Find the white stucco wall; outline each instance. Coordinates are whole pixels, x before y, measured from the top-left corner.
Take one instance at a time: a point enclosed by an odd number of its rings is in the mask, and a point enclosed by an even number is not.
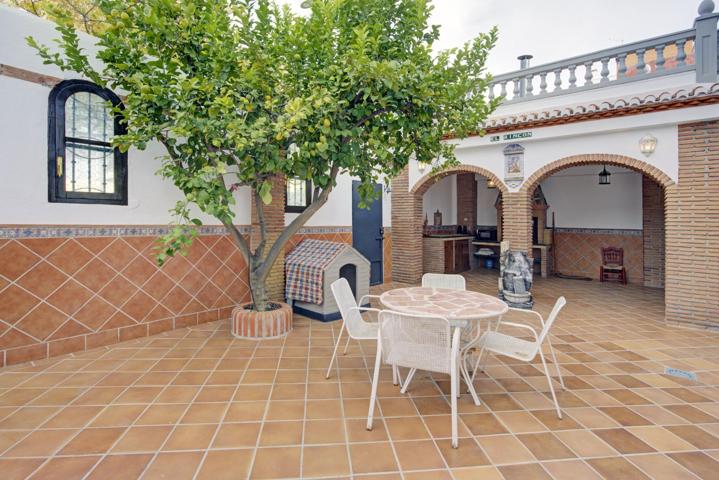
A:
[[[551,226],[552,213],[555,213],[556,226],[566,228],[634,229],[642,229],[642,175],[633,171],[607,165],[607,169],[611,174],[611,185],[598,185],[598,176],[601,166],[580,166],[563,170],[541,182],[542,190],[549,205],[547,221]]]
[[[48,131],[47,118],[49,87],[0,75],[0,131],[2,135],[0,146],[0,224],[50,224],[83,225],[164,224],[173,220],[168,212],[183,195],[172,184],[155,175],[160,166],[158,157],[164,154],[164,148],[157,143],[150,143],[146,151],[130,150],[128,156],[128,206],[49,203],[47,199],[47,137]],[[26,44],[25,37],[32,36],[41,43],[52,46],[57,34],[52,23],[18,9],[0,6],[0,63],[34,72],[66,79],[80,78],[72,72],[63,72],[53,65],[44,65],[33,49]],[[341,175],[328,203],[309,220],[307,226],[349,226],[352,218],[351,179],[348,175]],[[250,224],[250,191],[242,187],[236,194],[235,224]],[[390,226],[390,195],[385,193],[383,198],[384,226]],[[93,38],[81,33],[82,46],[89,52],[96,51]],[[215,225],[220,223],[207,215],[196,214],[205,224]]]
[[[347,174],[340,174],[337,179],[337,183],[330,195],[327,204],[308,220],[305,226],[350,226],[352,223],[352,187],[353,177]],[[391,193],[389,193],[383,188],[382,200],[383,220],[383,227],[391,227]],[[299,214],[291,213],[285,214],[285,224],[289,225]]]
[[[423,213],[426,217],[429,225],[434,225],[434,214],[438,209],[442,214],[442,224],[447,225],[457,225],[457,208],[456,175],[450,175],[443,178],[429,188],[425,193],[423,197]]]
[[[495,203],[499,192],[497,188],[491,189],[487,187],[487,179],[479,175],[477,183],[477,225],[488,226],[497,226],[497,211],[495,207]]]

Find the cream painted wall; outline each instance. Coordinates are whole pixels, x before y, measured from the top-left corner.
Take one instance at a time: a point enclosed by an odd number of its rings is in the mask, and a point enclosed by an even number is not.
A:
[[[456,175],[450,175],[443,178],[428,189],[423,196],[423,211],[427,218],[429,225],[433,225],[434,219],[434,214],[438,209],[442,214],[442,223],[445,225],[457,225],[457,214],[456,207],[457,203],[456,186]]]
[[[632,229],[642,229],[642,175],[630,170],[611,166],[606,167],[611,174],[611,185],[598,185],[598,176],[601,166],[581,166],[562,170],[541,183],[542,190],[549,205],[547,221],[551,227],[551,213],[555,213],[556,227],[571,228]]]

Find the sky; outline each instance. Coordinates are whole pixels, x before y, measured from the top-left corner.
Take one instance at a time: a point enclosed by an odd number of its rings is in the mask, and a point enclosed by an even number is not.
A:
[[[523,54],[533,54],[532,65],[538,65],[623,44],[666,34],[692,27],[700,0],[434,0],[432,23],[442,26],[438,48],[443,49],[458,46],[474,37],[477,33],[487,31],[495,24],[499,30],[499,39],[488,61],[488,68],[492,74],[497,75],[518,69],[519,62],[516,57]],[[279,0],[291,5],[299,11],[300,0]]]

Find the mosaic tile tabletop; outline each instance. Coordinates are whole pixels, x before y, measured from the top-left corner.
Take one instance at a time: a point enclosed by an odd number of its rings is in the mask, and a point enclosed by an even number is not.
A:
[[[417,287],[409,287],[391,290],[382,294],[380,300],[386,308],[405,313],[427,315],[436,315],[455,320],[467,320],[492,317],[504,314],[509,310],[507,304],[498,298],[489,295],[467,290],[462,291],[449,289]]]

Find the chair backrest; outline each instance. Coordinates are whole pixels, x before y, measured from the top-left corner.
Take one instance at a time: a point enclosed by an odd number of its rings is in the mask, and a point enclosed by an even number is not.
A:
[[[345,323],[345,327],[350,335],[355,335],[358,328],[363,322],[360,311],[355,308],[358,306],[354,295],[348,282],[345,278],[340,278],[334,282],[330,286],[341,315]]]
[[[453,342],[452,331],[449,321],[442,317],[415,315],[386,310],[379,313],[379,330],[382,343],[383,359],[385,363],[410,368],[416,368],[421,370],[444,373],[450,373],[451,369],[450,365]]]
[[[448,274],[426,273],[422,276],[422,287],[438,288],[442,288],[458,290],[466,290],[466,282],[463,276],[455,274]]]
[[[623,249],[615,247],[603,247],[602,250],[602,257],[603,265],[623,265]]]
[[[544,321],[544,325],[538,337],[538,346],[540,346],[546,337],[550,329],[557,317],[562,308],[566,305],[566,301],[565,297],[561,296],[556,301],[554,306],[546,320]]]

